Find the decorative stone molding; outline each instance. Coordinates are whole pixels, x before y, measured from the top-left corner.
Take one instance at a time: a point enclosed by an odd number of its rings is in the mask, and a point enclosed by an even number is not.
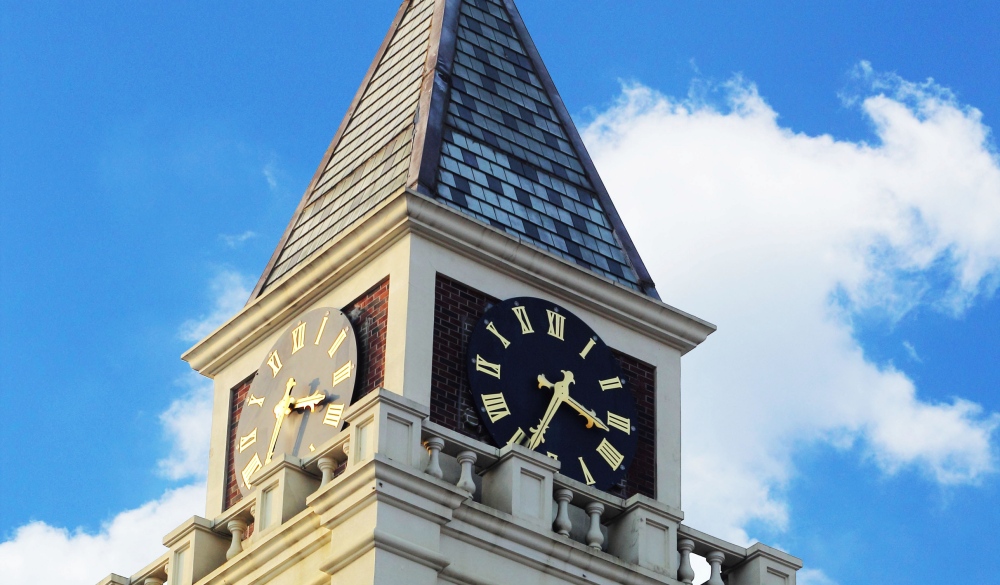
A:
[[[498,462],[483,476],[483,489],[482,502],[486,505],[537,525],[551,531],[553,515],[553,476],[560,468],[560,462],[516,444],[507,446],[500,450]]]
[[[166,566],[171,577],[169,585],[190,585],[199,580],[226,561],[226,552],[230,542],[223,536],[214,531],[212,522],[204,518],[194,516],[164,537],[163,544],[170,549],[170,559]]]
[[[677,553],[679,549],[676,530],[683,519],[683,512],[655,500],[642,496],[634,496],[626,501],[624,511],[609,527],[609,540],[608,551],[627,561],[679,580]]]
[[[405,191],[384,202],[368,218],[330,242],[308,262],[282,278],[234,317],[181,356],[197,371],[211,377],[228,363],[275,329],[297,309],[316,299],[364,262],[408,234],[415,233],[552,292],[556,296],[565,296],[600,311],[612,311],[618,321],[684,353],[694,348],[716,329],[713,325],[650,297],[611,282],[542,250],[521,244],[503,232],[469,218],[416,192]]]
[[[758,542],[747,549],[747,555],[744,561],[729,571],[729,585],[796,585],[796,572],[803,566],[800,560],[788,554]]]

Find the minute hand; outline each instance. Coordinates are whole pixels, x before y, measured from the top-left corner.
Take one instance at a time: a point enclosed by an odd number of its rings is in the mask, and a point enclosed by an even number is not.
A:
[[[561,393],[557,390],[554,394],[547,408],[547,409],[538,426],[530,429],[533,433],[526,447],[533,450],[544,441],[544,434],[547,429],[552,418],[560,405],[567,397],[565,393]]]
[[[565,403],[573,408],[581,415],[588,420],[586,428],[591,428],[595,426],[600,429],[607,431],[608,427],[597,417],[595,412],[584,407],[573,398],[567,395],[564,399]]]
[[[285,417],[290,414],[291,410],[289,406],[292,401],[290,396],[291,390],[296,384],[294,378],[290,378],[286,384],[286,391],[281,401],[275,406],[274,411],[276,419],[275,426],[270,441],[268,450],[265,461],[265,465],[271,461],[277,439]]]

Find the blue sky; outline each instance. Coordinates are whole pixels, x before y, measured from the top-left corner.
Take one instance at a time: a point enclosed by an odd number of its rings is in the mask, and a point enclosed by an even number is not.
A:
[[[1000,221],[995,133],[1000,110],[1000,6],[993,2],[708,2],[521,0],[519,7],[570,112],[576,117],[665,300],[716,323],[721,330],[685,361],[686,444],[695,459],[750,475],[685,475],[691,524],[780,545],[806,560],[813,583],[915,583],[929,575],[952,575],[983,584],[995,578],[982,554],[1000,548],[996,413],[1000,411],[1000,301],[995,297],[1000,249],[989,234]],[[241,291],[258,278],[398,7],[394,0],[355,2],[214,3],[0,2],[0,349],[5,359],[1,501],[0,551],[29,551],[23,527],[45,525],[55,537],[102,539],[113,519],[199,481],[200,449],[176,439],[204,410],[201,385],[178,358],[195,334],[238,307]],[[847,201],[871,220],[815,240],[811,256],[788,256],[776,278],[757,279],[718,259],[742,246],[741,225],[696,203],[703,178],[722,207],[747,203],[742,194],[782,192],[778,185],[801,184],[804,195]],[[882,387],[914,390],[909,400],[872,403],[913,415],[922,437],[947,424],[942,443],[924,444],[891,430],[898,420],[851,410],[819,422],[816,410],[795,409],[758,423],[780,434],[725,437],[725,407],[712,410],[699,397],[725,404],[777,388],[769,413],[838,392],[858,406]],[[759,242],[787,231],[817,207],[758,196]],[[637,152],[671,153],[700,152],[703,165],[655,176],[633,165]],[[705,228],[684,238],[661,235],[642,218],[643,209],[673,226],[675,217]],[[825,310],[767,305],[801,284],[799,299],[826,298]],[[762,496],[746,501],[702,488],[707,476]],[[775,351],[740,361],[761,322]],[[816,366],[794,371],[782,344],[797,339],[814,353],[794,360]],[[857,386],[831,385],[823,363],[856,372]],[[912,159],[893,140],[911,130],[927,141]],[[905,178],[951,155],[933,179],[910,185]],[[746,366],[746,387],[712,373]],[[796,243],[779,239],[759,249],[781,255]],[[896,188],[898,208],[868,202]],[[755,291],[771,311],[766,321],[749,302]],[[840,184],[833,179],[870,164],[874,170]],[[751,160],[761,172],[739,176],[740,161]],[[892,213],[899,209],[916,214],[917,229]],[[109,565],[97,575],[135,570]],[[825,363],[822,351],[847,348]],[[734,447],[762,451],[758,460]],[[65,498],[69,483],[81,496]],[[831,345],[805,343],[828,336]]]

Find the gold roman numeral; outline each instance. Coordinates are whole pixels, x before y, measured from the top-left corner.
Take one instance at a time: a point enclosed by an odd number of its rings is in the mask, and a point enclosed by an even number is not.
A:
[[[325,330],[325,327],[329,319],[329,312],[326,312],[321,323],[319,330],[315,339],[314,345],[319,345],[320,341]]]
[[[565,316],[559,314],[548,309],[546,310],[548,318],[549,326],[548,334],[560,340],[564,340],[563,338],[565,322]]]
[[[623,386],[620,378],[617,377],[599,381],[599,383],[602,390],[603,391],[622,388]]]
[[[272,373],[272,377],[275,377],[282,367],[281,360],[276,350],[268,357],[267,364],[271,369]]]
[[[257,428],[254,428],[249,434],[245,436],[240,438],[239,443],[239,452],[241,453],[247,448],[256,443],[257,437]]]
[[[330,349],[328,351],[329,358],[333,358],[335,354],[342,344],[346,338],[348,331],[346,326],[338,335]]]
[[[249,490],[252,486],[249,478],[262,468],[262,464],[258,453],[255,453],[253,457],[243,470],[242,469],[241,475],[245,485]]]
[[[583,457],[578,457],[582,470],[585,480],[586,485],[593,485],[596,483],[585,462]]]
[[[246,400],[246,406],[255,406],[262,407],[265,399],[265,397],[256,397],[251,393]]]
[[[507,445],[516,444],[521,444],[526,437],[526,433],[519,427],[512,437],[507,441]]]
[[[547,452],[546,455],[550,458],[551,458],[557,461],[559,460],[559,458],[557,454],[552,452]]]
[[[335,386],[340,383],[350,378],[353,366],[353,362],[348,362],[342,366],[334,372],[332,381],[332,385]]]
[[[511,414],[502,392],[497,394],[483,395],[481,397],[491,422],[495,422]]]
[[[306,323],[302,322],[291,332],[292,342],[292,355],[304,347],[306,328]]]
[[[586,359],[586,358],[590,351],[596,344],[595,338],[590,338],[588,342],[584,349],[579,354],[582,359]]]
[[[514,306],[512,309],[520,324],[522,329],[522,334],[528,334],[534,332],[527,313],[526,307],[522,306]]]
[[[624,458],[624,456],[613,446],[606,439],[602,439],[596,450],[602,456],[612,469],[617,469],[621,464]]]
[[[608,411],[607,416],[607,425],[620,430],[630,435],[631,428],[630,419]]]
[[[492,363],[484,359],[479,355],[477,353],[476,360],[476,370],[494,377],[499,380],[501,377],[500,369],[502,365]]]
[[[323,424],[335,427],[338,427],[344,410],[344,404],[329,403],[324,417]]]
[[[500,340],[503,345],[505,349],[511,344],[507,339],[502,336],[496,328],[495,323],[490,322],[486,329],[492,333]]]

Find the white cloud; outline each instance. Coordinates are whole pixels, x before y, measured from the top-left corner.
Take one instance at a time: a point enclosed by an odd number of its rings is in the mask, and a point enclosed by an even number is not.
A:
[[[237,248],[247,241],[254,238],[258,235],[255,231],[247,230],[240,234],[222,234],[218,237],[227,246],[234,249]]]
[[[903,347],[907,354],[910,359],[915,362],[920,363],[923,361],[920,357],[914,345],[910,342],[904,340],[902,343]]]
[[[212,381],[191,371],[180,383],[189,389],[185,395],[171,403],[168,409],[160,415],[160,421],[172,446],[170,454],[158,462],[159,472],[169,479],[180,480],[194,477],[203,478],[207,472],[211,422],[213,388]]]
[[[961,105],[931,81],[919,85],[876,73],[866,64],[858,66],[855,108],[873,124],[878,145],[797,133],[778,124],[778,115],[748,82],[738,77],[718,88],[725,102],[715,105],[695,96],[676,100],[639,85],[627,85],[616,105],[599,114],[583,134],[665,301],[718,324],[720,330],[684,360],[684,507],[691,524],[744,544],[749,521],[763,521],[780,530],[786,526],[788,507],[782,491],[795,472],[794,450],[817,443],[860,448],[868,461],[886,473],[913,468],[941,485],[973,483],[997,468],[994,438],[1000,416],[963,399],[930,400],[901,371],[868,362],[853,334],[852,318],[862,312],[896,320],[919,305],[959,313],[981,296],[994,293],[1000,264],[1000,165],[978,111]],[[959,396],[963,388],[935,388],[936,395]]]
[[[279,194],[281,185],[285,183],[285,174],[279,165],[275,156],[271,155],[270,160],[262,167],[261,172],[265,179],[271,192]]]
[[[33,522],[20,527],[11,539],[0,543],[0,583],[35,583],[69,585],[92,585],[112,572],[129,575],[140,569],[166,551],[162,544],[162,537],[192,515],[203,513],[205,497],[205,485],[197,484],[167,491],[158,499],[131,510],[121,512],[93,533],[78,529],[72,531],[42,522]]]
[[[804,568],[797,573],[796,578],[797,585],[837,585],[836,582],[823,573],[823,571],[816,569]]]
[[[237,272],[229,270],[223,270],[217,274],[210,284],[210,293],[213,298],[213,306],[212,310],[196,319],[189,320],[183,323],[179,330],[179,337],[186,341],[195,342],[199,341],[215,330],[219,326],[240,311],[244,306],[252,291],[245,276]]]

